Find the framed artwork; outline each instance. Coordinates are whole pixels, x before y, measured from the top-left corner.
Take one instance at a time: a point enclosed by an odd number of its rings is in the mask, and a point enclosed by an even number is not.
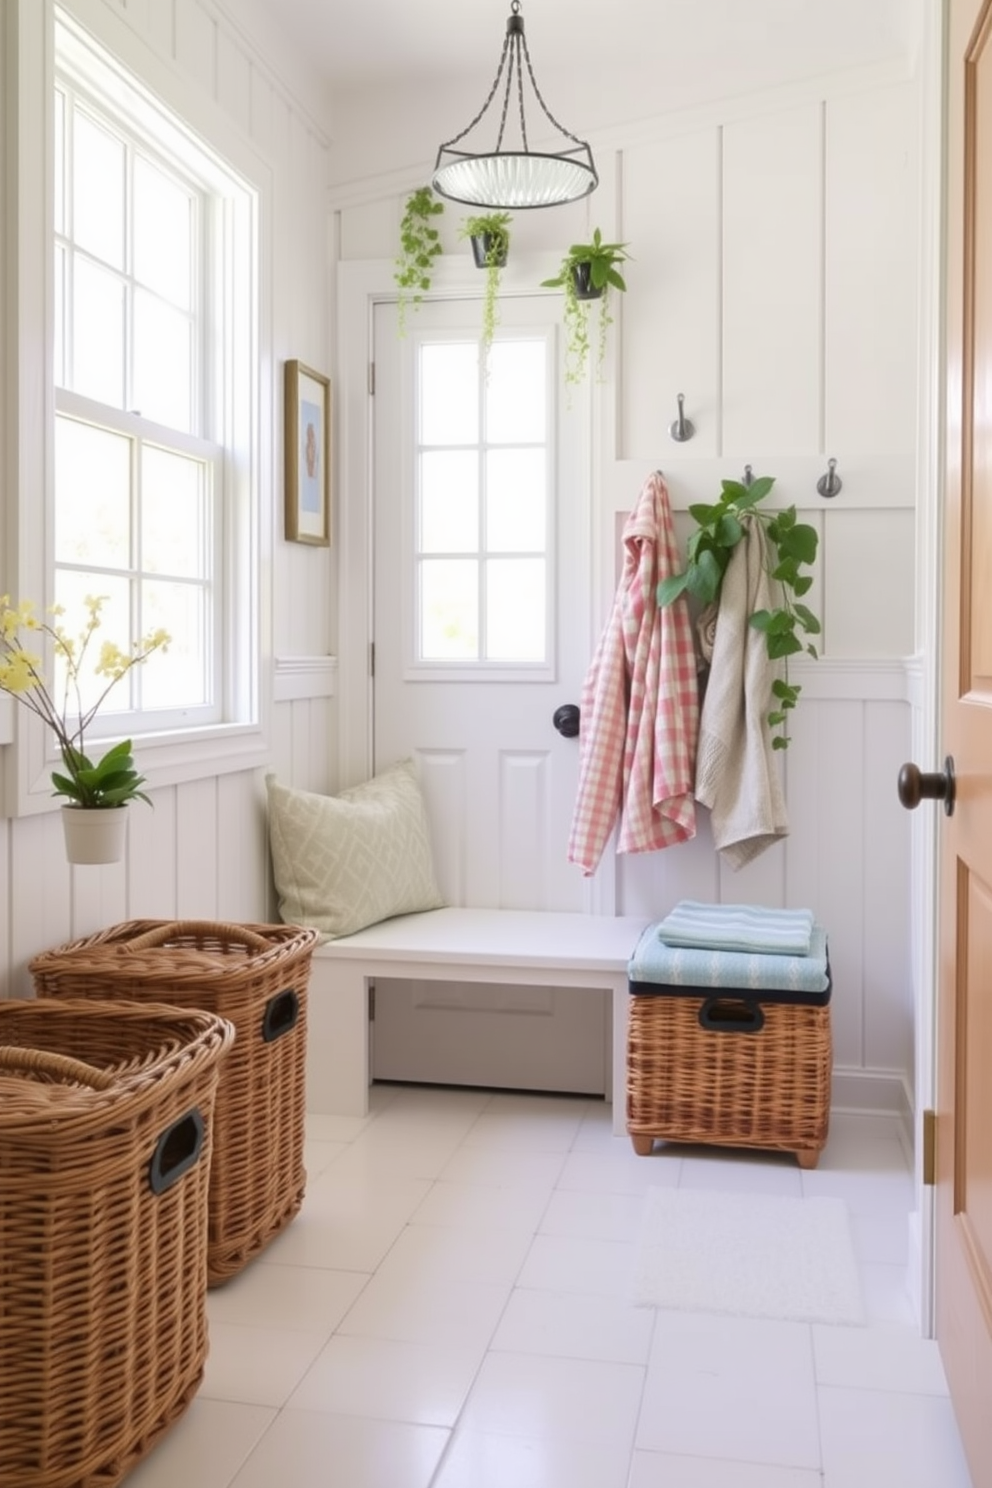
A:
[[[325,546],[330,544],[330,384],[328,379],[296,360],[285,362],[284,384],[285,450],[285,535],[287,540]]]

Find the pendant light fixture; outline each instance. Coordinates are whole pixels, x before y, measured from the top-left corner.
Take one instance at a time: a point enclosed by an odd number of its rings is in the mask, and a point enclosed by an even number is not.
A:
[[[520,0],[512,0],[499,67],[483,108],[463,131],[439,147],[431,186],[440,196],[469,205],[506,211],[559,205],[582,198],[599,184],[590,146],[559,124],[548,109],[537,86],[524,33]],[[524,63],[532,91],[547,122],[572,145],[552,154],[530,150],[524,103]],[[459,146],[483,119],[501,90],[501,112],[494,150],[474,152]],[[518,107],[520,143],[513,148],[503,146],[513,93]]]

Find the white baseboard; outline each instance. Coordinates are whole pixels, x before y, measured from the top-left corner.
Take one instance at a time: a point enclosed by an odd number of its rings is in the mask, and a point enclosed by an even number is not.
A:
[[[834,1066],[832,1077],[831,1110],[857,1113],[882,1114],[898,1117],[901,1135],[911,1161],[913,1153],[914,1110],[906,1078],[900,1071]]]

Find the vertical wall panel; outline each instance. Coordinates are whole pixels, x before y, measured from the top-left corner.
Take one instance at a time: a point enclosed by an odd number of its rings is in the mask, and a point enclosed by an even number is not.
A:
[[[215,98],[216,80],[217,25],[211,16],[207,14],[198,0],[175,0],[175,56],[180,66],[208,97]]]
[[[661,919],[682,897],[711,903],[719,901],[719,866],[713,849],[708,812],[701,811],[698,816],[696,837],[690,842],[652,853],[620,855],[616,860],[617,876],[617,914]]]
[[[209,779],[186,783],[177,787],[176,840],[175,850],[177,893],[177,913],[182,918],[215,918],[217,914],[218,845],[217,836],[217,779]]]
[[[117,923],[126,918],[127,898],[127,857],[119,863],[104,865],[76,865],[71,870],[71,925],[69,938],[77,938],[91,934],[107,925]],[[142,802],[131,808],[131,812],[149,809]]]
[[[250,73],[250,133],[253,140],[269,157],[273,159],[272,142],[272,120],[273,90],[270,82],[257,67],[252,67]]]
[[[822,565],[823,593],[824,653],[836,659],[901,657],[911,655],[914,648],[914,609],[915,515],[913,510],[847,510],[837,506],[824,515],[824,560]]]
[[[911,815],[898,802],[896,784],[899,768],[910,755],[910,712],[903,704],[874,703],[866,708],[864,826],[865,886],[864,961],[865,993],[865,1064],[900,1070],[912,1080],[914,999],[913,994],[911,944],[908,928],[911,906]]]
[[[656,462],[663,448],[666,463],[718,453],[719,259],[719,137],[716,129],[640,145],[623,152],[622,238],[630,242],[633,258],[626,276],[632,300],[623,307],[623,393],[619,456]],[[690,446],[671,443],[667,431],[676,414],[678,392],[686,394],[686,412],[698,430]]]
[[[853,455],[879,451],[912,455],[915,449],[918,243],[917,133],[914,84],[831,100],[826,113],[826,247],[825,280],[826,444],[829,452]],[[865,252],[866,244],[874,245],[878,251]]]
[[[133,815],[130,824],[128,918],[173,918],[177,915],[175,850],[176,830],[176,788],[154,792],[154,808]]]
[[[21,819],[10,823],[12,856],[14,869],[10,882],[10,949],[13,968],[8,995],[19,997],[31,995],[31,983],[26,964],[36,953],[63,944],[71,936],[71,870],[65,859],[63,832],[60,815],[56,812],[40,818]]]
[[[819,449],[821,409],[822,219],[822,134],[820,106],[807,107],[731,124],[724,127],[723,174],[724,204],[723,237],[723,413],[724,453],[749,457],[772,451],[784,455],[808,453]]]
[[[218,102],[246,135],[251,132],[251,65],[245,54],[223,30],[219,30],[217,36],[217,90]]]
[[[263,902],[268,890],[268,842],[263,794],[260,787],[256,787],[253,773],[229,775],[219,778],[217,784],[217,823],[218,857],[217,911],[219,918],[236,921],[244,917],[243,905]]]

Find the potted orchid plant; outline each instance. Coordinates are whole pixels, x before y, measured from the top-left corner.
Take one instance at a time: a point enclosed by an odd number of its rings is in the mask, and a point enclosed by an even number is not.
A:
[[[62,624],[62,607],[52,606],[49,620],[39,620],[31,600],[12,604],[8,596],[0,597],[0,689],[42,720],[55,737],[63,767],[52,772],[53,795],[67,798],[62,812],[70,861],[105,862],[119,857],[127,814],[121,810],[136,798],[152,804],[142,787],[146,783],[135,767],[131,739],[120,740],[95,761],[87,752],[86,733],[111,690],[134,667],[159,650],[166,651],[171,637],[163,628],[151,632],[124,652],[112,641],[104,640],[96,657],[90,659],[106,596],[86,596],[87,617],[78,636],[71,636]],[[103,819],[107,827],[113,817],[119,847],[88,850],[110,852],[111,856],[74,856],[72,845],[83,818],[91,813]],[[46,681],[41,648],[50,643],[63,678],[59,703]],[[94,700],[84,703],[84,682],[94,677],[104,681]]]

